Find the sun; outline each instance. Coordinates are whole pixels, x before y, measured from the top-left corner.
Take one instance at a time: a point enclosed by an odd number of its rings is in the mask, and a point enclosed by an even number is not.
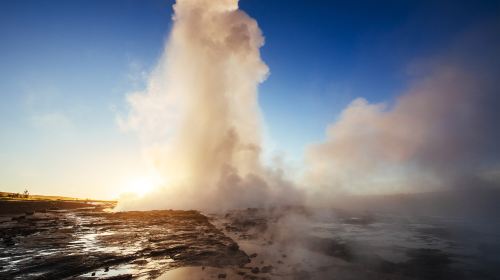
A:
[[[127,193],[132,194],[139,196],[143,196],[152,191],[160,185],[162,181],[158,176],[141,176],[143,177],[139,177],[133,178],[127,181],[123,189],[123,193]]]

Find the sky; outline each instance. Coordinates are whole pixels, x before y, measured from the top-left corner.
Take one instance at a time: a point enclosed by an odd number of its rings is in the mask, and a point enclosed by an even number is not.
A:
[[[0,167],[0,190],[18,192],[28,188],[32,193],[104,198],[113,198],[123,189],[140,187],[150,171],[142,153],[137,135],[121,131],[116,117],[126,112],[126,94],[144,88],[148,76],[160,57],[171,25],[172,1],[163,0],[77,1],[21,1],[0,1]],[[326,127],[338,118],[341,111],[357,97],[362,97],[372,103],[390,102],[410,85],[413,67],[428,58],[446,53],[463,33],[500,17],[500,2],[496,1],[316,1],[298,1],[240,0],[240,8],[256,19],[265,37],[265,43],[260,52],[270,71],[269,77],[259,88],[259,100],[266,127],[265,146],[267,159],[279,155],[292,166],[300,165],[306,147],[325,138]]]

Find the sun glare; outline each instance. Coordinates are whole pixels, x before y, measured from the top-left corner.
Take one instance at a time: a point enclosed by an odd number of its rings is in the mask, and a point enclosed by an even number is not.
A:
[[[141,177],[138,177],[130,179],[125,185],[124,190],[123,188],[123,193],[127,193],[132,194],[139,196],[143,196],[152,191],[159,186],[162,182],[161,178],[157,176],[145,176]]]

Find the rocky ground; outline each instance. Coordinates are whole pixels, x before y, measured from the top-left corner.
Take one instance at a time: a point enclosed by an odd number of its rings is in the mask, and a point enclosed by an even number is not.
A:
[[[54,210],[41,210],[20,214],[4,214],[0,221],[0,279],[61,279],[65,278],[108,279],[156,278],[166,271],[177,267],[192,266],[211,266],[215,267],[244,265],[250,259],[243,251],[239,250],[238,245],[210,223],[206,217],[195,211],[158,211],[113,213],[104,211],[103,205],[88,205],[84,208]]]
[[[268,209],[240,209],[221,214],[202,214],[196,211],[178,211],[110,212],[113,203],[40,202],[28,205],[19,200],[19,208],[10,200],[8,205],[0,203],[0,279],[253,279],[371,279],[494,279],[499,274],[498,235],[490,234],[473,246],[466,245],[459,233],[444,226],[442,221],[404,219],[335,210],[312,210],[301,207],[287,207]]]

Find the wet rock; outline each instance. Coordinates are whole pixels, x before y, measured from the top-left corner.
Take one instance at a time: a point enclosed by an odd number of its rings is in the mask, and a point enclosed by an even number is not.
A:
[[[13,216],[12,221],[18,221],[16,222],[24,221],[26,218],[26,216],[15,216],[17,217],[14,217]]]
[[[273,266],[269,265],[270,266],[266,266],[262,267],[261,272],[264,273],[269,273],[273,270]]]
[[[148,264],[148,261],[146,260],[136,260],[131,263],[139,265],[144,265]]]
[[[7,238],[6,236],[3,240],[3,244],[8,247],[16,245],[15,244],[15,242],[13,238],[9,236]]]
[[[238,244],[234,242],[235,243],[233,243],[229,245],[229,249],[233,251],[237,251],[239,250],[239,246]]]
[[[69,210],[51,212],[30,224],[26,222],[5,224],[0,232],[0,253],[5,252],[6,261],[22,259],[26,260],[0,270],[0,279],[23,279],[35,274],[44,279],[60,279],[78,277],[102,269],[109,271],[109,267],[132,266],[136,272],[131,276],[126,275],[108,279],[128,279],[142,275],[157,276],[174,267],[199,265],[219,267],[235,265],[243,265],[249,262],[248,256],[240,250],[236,243],[212,225],[207,218],[196,211],[140,211],[109,213],[96,210],[90,211]],[[43,258],[33,257],[33,253],[42,250],[48,253]],[[7,246],[15,241],[16,247]],[[206,233],[200,237],[200,231]],[[146,260],[151,257],[152,261]]]
[[[302,270],[297,272],[296,272],[293,279],[300,280],[312,279],[311,278],[311,274],[309,272]]]
[[[121,275],[114,276],[108,277],[104,277],[98,279],[102,280],[126,280],[133,279],[133,275],[129,274],[125,274]]]
[[[351,261],[353,259],[353,255],[348,245],[341,241],[329,238],[310,237],[307,241],[306,246],[312,251],[318,252],[326,255],[340,258],[347,261]]]

